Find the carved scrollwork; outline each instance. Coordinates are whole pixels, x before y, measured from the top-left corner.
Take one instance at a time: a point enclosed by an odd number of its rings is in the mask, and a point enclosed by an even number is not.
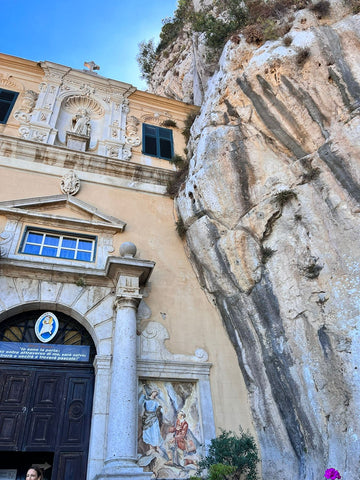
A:
[[[135,147],[141,144],[140,138],[138,135],[138,127],[140,123],[140,121],[134,116],[130,116],[128,120],[126,128],[127,134],[125,140],[126,144],[132,147]]]
[[[4,257],[8,255],[10,247],[11,240],[12,240],[14,236],[14,232],[9,232],[5,231],[0,234],[0,257]]]
[[[20,109],[14,113],[14,118],[20,122],[27,123],[30,121],[31,113],[35,107],[38,96],[39,95],[35,92],[31,90],[27,90],[24,94],[20,107]]]

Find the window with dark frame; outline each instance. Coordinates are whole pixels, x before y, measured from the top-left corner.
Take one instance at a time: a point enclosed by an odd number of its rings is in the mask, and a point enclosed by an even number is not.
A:
[[[7,121],[14,105],[18,95],[18,93],[0,88],[0,124],[5,124]]]
[[[173,144],[173,133],[171,129],[155,126],[147,124],[143,124],[143,153],[147,155],[154,156],[164,159],[169,160],[173,157],[174,153]]]
[[[76,235],[68,232],[62,232],[34,229],[30,227],[26,229],[20,248],[20,252],[26,254],[66,259],[90,262],[94,261],[95,255],[96,241],[96,237]]]

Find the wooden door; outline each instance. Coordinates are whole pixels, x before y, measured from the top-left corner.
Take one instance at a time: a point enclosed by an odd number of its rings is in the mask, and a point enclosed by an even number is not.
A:
[[[79,480],[85,480],[92,408],[94,374],[91,367],[79,368],[70,367],[64,368],[57,365],[53,368],[45,367],[14,368],[2,368],[0,372],[0,451],[54,452],[54,460],[52,480],[62,480],[66,478],[75,478]]]
[[[11,451],[16,451],[21,450],[23,441],[23,432],[24,432],[28,409],[30,388],[33,380],[33,372],[26,370],[18,370],[10,369],[10,370],[0,370],[0,450]]]

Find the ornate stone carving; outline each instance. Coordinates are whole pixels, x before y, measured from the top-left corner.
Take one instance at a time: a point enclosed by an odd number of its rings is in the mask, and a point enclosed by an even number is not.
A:
[[[156,112],[154,114],[144,115],[141,118],[142,123],[147,123],[160,126],[165,122],[171,120],[171,116],[170,115],[166,115]]]
[[[43,142],[41,143],[45,142],[45,141],[47,134],[47,133],[42,132],[38,130],[34,130],[33,132],[32,139],[36,141]]]
[[[76,96],[71,96],[67,98],[64,104],[64,110],[70,113],[74,114],[80,110],[83,109],[87,110],[91,118],[96,119],[100,118],[104,116],[105,112],[102,106],[95,100],[86,96],[74,95]]]
[[[138,135],[138,126],[140,122],[135,116],[131,116],[128,120],[127,125],[127,134],[125,138],[125,140],[126,144],[132,147],[135,147],[141,144],[140,138]]]
[[[120,151],[118,146],[114,145],[108,145],[107,148],[107,155],[110,157],[114,158],[118,158],[119,156],[119,151]]]
[[[76,174],[73,170],[70,170],[69,172],[62,177],[60,186],[62,193],[71,195],[75,195],[79,192],[80,188],[80,180]]]
[[[123,150],[122,154],[123,152],[122,159],[125,160],[130,160],[131,156],[132,156],[131,147],[127,146],[126,145],[123,149]]]
[[[196,350],[194,355],[174,354],[168,351],[164,342],[170,338],[167,330],[164,326],[157,322],[149,322],[144,330],[142,331],[140,341],[140,355],[142,359],[166,360],[199,362],[207,362],[208,358],[208,355],[206,351],[200,348]]]
[[[14,232],[12,231],[3,231],[0,235],[0,257],[4,257],[8,255],[11,243],[11,239],[12,240],[14,236]]]
[[[87,84],[84,84],[80,86],[80,88],[81,94],[85,96],[89,96],[95,93],[95,88]]]
[[[26,113],[31,113],[35,107],[38,96],[38,94],[32,90],[26,90],[24,94],[20,109]]]
[[[27,90],[24,94],[20,107],[21,108],[14,113],[14,118],[20,122],[27,123],[30,121],[30,115],[34,108],[38,97],[37,93],[31,90]]]
[[[6,88],[13,89],[19,89],[19,86],[17,85],[13,79],[12,75],[8,74],[0,74],[0,85]]]
[[[28,139],[30,134],[30,130],[29,127],[23,126],[22,125],[19,129],[19,133],[22,139]]]

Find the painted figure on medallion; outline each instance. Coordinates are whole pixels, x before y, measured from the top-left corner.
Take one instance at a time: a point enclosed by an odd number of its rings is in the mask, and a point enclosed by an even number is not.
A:
[[[188,478],[196,473],[200,452],[200,446],[202,442],[202,435],[200,425],[200,415],[197,389],[195,383],[187,382],[157,382],[143,381],[139,387],[139,449],[140,457],[139,464],[154,473],[154,478]]]

